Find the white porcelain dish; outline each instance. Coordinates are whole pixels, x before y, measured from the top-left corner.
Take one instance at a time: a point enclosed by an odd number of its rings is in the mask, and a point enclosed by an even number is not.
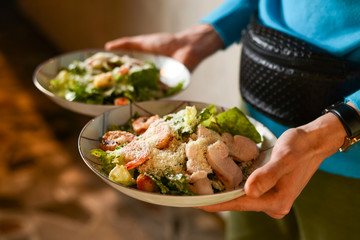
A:
[[[108,105],[90,104],[72,101],[69,101],[56,95],[50,88],[50,80],[54,78],[58,74],[59,70],[66,67],[75,60],[81,61],[89,57],[98,52],[104,52],[104,49],[89,49],[80,51],[72,52],[60,55],[50,59],[39,65],[34,72],[33,81],[36,87],[53,101],[62,107],[68,110],[81,114],[89,116],[96,116],[117,106],[112,105]],[[161,81],[171,87],[174,87],[181,82],[183,82],[183,87],[182,91],[188,87],[190,83],[190,72],[183,64],[169,57],[142,52],[121,50],[111,51],[112,52],[121,55],[127,55],[134,58],[146,61],[152,61],[160,70],[160,75]],[[167,98],[173,97],[171,96]]]
[[[113,124],[120,124],[125,123],[136,111],[141,115],[150,115],[157,114],[161,116],[178,111],[188,106],[196,106],[197,109],[201,109],[211,104],[195,102],[168,100],[160,100],[156,101],[140,102],[118,107],[102,114],[88,122],[81,132],[78,141],[78,146],[80,154],[86,165],[104,181],[117,190],[133,198],[154,204],[175,207],[193,207],[209,205],[227,201],[238,197],[244,194],[242,186],[238,189],[226,192],[209,195],[185,196],[172,196],[155,193],[151,193],[124,186],[111,180],[97,170],[101,165],[100,161],[90,153],[91,150],[99,147],[99,139],[106,131],[107,127]],[[250,120],[255,126],[263,138],[263,142],[259,144],[261,154],[254,164],[255,168],[262,166],[269,161],[273,145],[277,139],[272,132],[260,123],[249,117]],[[217,107],[220,112],[227,110],[222,107]]]

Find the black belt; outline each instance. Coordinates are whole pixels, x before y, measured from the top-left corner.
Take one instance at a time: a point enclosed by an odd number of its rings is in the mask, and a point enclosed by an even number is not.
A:
[[[243,99],[251,106],[272,119],[282,124],[292,127],[298,126],[309,122],[320,116],[325,108],[338,101],[343,101],[344,97],[360,89],[360,65],[336,57],[306,42],[270,28],[252,22],[243,33],[240,73],[240,88]]]

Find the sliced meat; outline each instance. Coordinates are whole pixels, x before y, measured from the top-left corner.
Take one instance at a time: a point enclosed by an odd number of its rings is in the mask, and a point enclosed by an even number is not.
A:
[[[255,142],[248,138],[243,136],[237,135],[236,134],[233,138],[231,134],[227,133],[223,133],[223,140],[227,146],[229,150],[229,155],[233,158],[238,161],[249,161],[258,157],[259,155],[259,149]]]
[[[215,173],[221,180],[224,184],[227,190],[235,189],[241,182],[243,178],[243,175],[241,170],[232,159],[228,156],[229,152],[228,148],[224,142],[218,140],[213,144],[208,147],[206,155],[209,163],[213,169]]]
[[[217,140],[221,139],[221,135],[216,132],[212,130],[207,128],[200,124],[197,128],[197,134],[198,138],[203,138],[207,139],[208,144],[212,144],[216,142]]]
[[[187,165],[187,171],[190,173],[194,173],[199,171],[203,171],[207,173],[212,173],[212,171],[211,167],[207,161],[205,154],[206,153],[207,145],[206,140],[202,139],[198,139],[197,141],[191,141],[187,144],[185,149],[186,157],[188,158]]]
[[[206,177],[204,178],[199,179],[193,184],[193,188],[192,191],[197,194],[201,195],[212,194],[214,193],[212,188],[210,180]]]
[[[204,171],[196,171],[198,172],[194,172],[190,177],[190,182],[194,182],[193,183],[200,179],[205,178],[207,178],[208,173]]]

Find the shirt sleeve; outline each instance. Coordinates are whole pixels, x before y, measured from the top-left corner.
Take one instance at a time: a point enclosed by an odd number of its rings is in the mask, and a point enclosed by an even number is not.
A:
[[[357,91],[350,95],[345,98],[345,103],[350,101],[350,102],[354,104],[356,108],[360,111],[360,90]]]
[[[226,0],[212,12],[200,20],[201,23],[211,24],[222,39],[225,45],[225,48],[231,45],[232,43],[237,42],[241,39],[241,33],[243,29],[247,26],[250,21],[252,15],[258,8],[258,0]]]

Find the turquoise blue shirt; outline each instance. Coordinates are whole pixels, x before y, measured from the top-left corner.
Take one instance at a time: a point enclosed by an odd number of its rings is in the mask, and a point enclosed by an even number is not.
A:
[[[201,22],[211,24],[218,33],[227,47],[236,42],[240,41],[242,30],[247,26],[253,13],[258,10],[259,19],[265,25],[299,38],[311,43],[337,56],[346,58],[352,61],[360,63],[360,0],[296,0],[226,0],[223,4],[201,20]],[[353,149],[345,153],[339,152],[328,158],[321,164],[320,169],[331,173],[349,177],[360,178],[360,148],[358,143]],[[249,106],[250,115],[264,124],[279,137],[288,127],[279,124],[268,118]],[[360,90],[354,89],[355,93],[345,98],[345,102],[350,101],[360,110]]]

